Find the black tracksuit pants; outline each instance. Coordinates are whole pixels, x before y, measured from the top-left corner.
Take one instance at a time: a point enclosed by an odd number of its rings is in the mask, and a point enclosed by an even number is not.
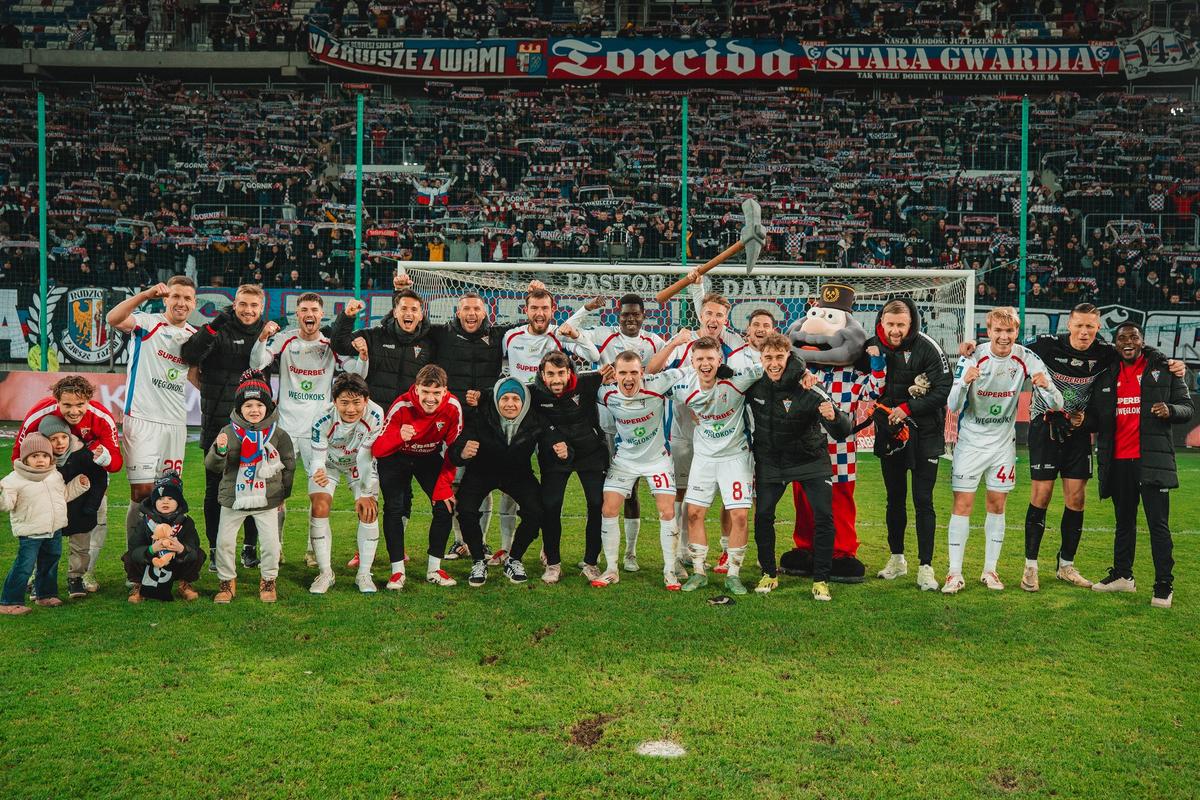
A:
[[[1119,576],[1131,578],[1136,544],[1138,503],[1143,507],[1148,527],[1156,582],[1173,583],[1173,544],[1169,524],[1169,492],[1163,488],[1141,485],[1140,464],[1137,460],[1118,459],[1112,462],[1108,479],[1113,491],[1112,497],[1116,519],[1114,549],[1114,570]]]
[[[918,456],[913,464],[910,460],[911,454],[902,451],[891,456],[881,456],[880,460],[886,495],[886,514],[887,536],[890,552],[896,555],[903,555],[905,547],[905,538],[908,521],[908,472],[912,471],[912,496],[915,513],[919,564],[924,565],[931,564],[934,548],[936,517],[933,501],[933,492],[937,482],[939,459]]]
[[[571,474],[577,474],[584,493],[587,516],[585,530],[585,550],[584,561],[591,565],[596,565],[601,549],[601,516],[605,470],[588,470],[576,473],[543,469],[541,481],[541,501],[543,513],[542,527],[543,541],[547,564],[552,565],[561,563],[562,511],[567,484]],[[515,535],[511,555],[520,560],[532,540],[526,541]]]
[[[383,530],[390,562],[401,562],[405,554],[405,528],[411,513],[413,492],[412,484],[414,477],[432,504],[432,520],[429,531],[429,555],[438,558],[445,557],[447,543],[452,527],[453,515],[444,502],[432,502],[432,497],[445,457],[440,453],[417,456],[398,453],[377,460],[379,481],[384,501]]]
[[[513,557],[518,558],[518,546],[522,555],[529,544],[536,539],[543,520],[541,496],[541,487],[532,471],[522,472],[514,469],[510,471],[478,468],[468,463],[458,488],[456,510],[462,536],[470,551],[472,560],[477,561],[484,559],[483,537],[480,507],[486,497],[494,490],[498,489],[513,499],[518,505],[519,523],[514,534]]]
[[[819,476],[796,482],[802,486],[814,516],[813,557],[813,581],[828,581],[831,572],[835,534],[832,506],[832,478]],[[775,550],[775,524],[777,504],[787,491],[791,482],[770,482],[757,475],[755,490],[757,494],[754,518],[754,536],[759,562],[764,574],[774,577],[777,573]]]

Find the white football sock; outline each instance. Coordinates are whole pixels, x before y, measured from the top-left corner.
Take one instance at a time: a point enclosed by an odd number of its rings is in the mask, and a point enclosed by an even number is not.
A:
[[[405,565],[403,560],[399,561],[395,561],[391,562],[391,570],[392,574],[401,573],[401,574],[405,573]],[[360,551],[360,564],[362,560],[362,555]]]
[[[309,546],[313,553],[320,573],[328,573],[332,571],[331,564],[331,527],[329,518],[320,518],[310,517],[309,524]]]
[[[684,515],[684,505],[683,501],[676,500],[674,503],[674,516],[673,523],[677,534],[682,537],[686,536],[686,518]]]
[[[693,568],[693,572],[701,574],[706,574],[705,564],[709,548],[707,544],[697,544],[688,542],[688,552],[692,562]]]
[[[1038,561],[1035,559],[1029,559],[1025,559],[1025,564],[1026,568],[1032,568],[1037,569],[1038,565]]]
[[[440,568],[441,558],[439,557],[428,556],[427,574],[431,574],[441,569]]]
[[[481,517],[480,521],[481,529],[482,541],[486,543],[489,528],[491,523],[493,506],[492,494],[490,493],[484,497],[480,507]]]
[[[731,547],[728,549],[729,559],[727,563],[728,575],[733,576],[739,576],[741,567],[743,562],[747,547],[742,545],[741,547]]]
[[[1005,536],[1005,515],[988,513],[985,519],[984,531],[985,537],[985,555],[984,572],[995,572]]]
[[[961,575],[964,552],[969,533],[970,522],[969,517],[951,514],[948,526],[948,537],[949,575]]]
[[[660,544],[663,558],[664,572],[674,572],[678,538],[674,520],[660,520]]]
[[[631,556],[636,554],[636,547],[640,531],[641,521],[639,517],[632,519],[625,519],[624,524],[625,539],[626,543],[625,550],[625,554]]]
[[[363,576],[369,575],[378,545],[379,537],[378,522],[372,523],[364,523],[360,521],[357,530],[357,541],[359,560],[358,575]],[[403,564],[401,564],[401,573],[403,570]]]
[[[723,534],[720,538],[720,542],[723,554],[724,553],[728,552],[729,536]]]
[[[501,494],[499,511],[500,519],[500,548],[507,552],[511,549],[517,523],[517,503],[507,495]]]
[[[616,571],[620,544],[620,532],[619,521],[617,517],[602,517],[601,524],[602,547],[605,559],[607,571]]]
[[[106,540],[108,527],[106,518],[102,518],[95,528],[91,532],[89,540],[89,557],[86,573],[94,573],[98,561],[99,555]]]

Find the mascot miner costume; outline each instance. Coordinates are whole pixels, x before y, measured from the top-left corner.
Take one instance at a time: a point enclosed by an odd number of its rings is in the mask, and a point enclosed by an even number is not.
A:
[[[883,389],[886,361],[882,355],[865,362],[866,331],[852,315],[855,294],[852,287],[831,282],[821,287],[818,298],[806,314],[791,325],[787,332],[795,350],[806,362],[842,411],[855,421],[859,403],[874,401]],[[854,583],[864,581],[865,565],[857,558],[856,507],[854,497],[856,473],[856,436],[854,432],[844,439],[829,439],[829,451],[832,464],[835,537],[831,581]],[[780,571],[795,575],[811,575],[813,543],[813,514],[800,484],[793,484],[796,519],[794,534],[795,549],[784,553],[780,560]]]

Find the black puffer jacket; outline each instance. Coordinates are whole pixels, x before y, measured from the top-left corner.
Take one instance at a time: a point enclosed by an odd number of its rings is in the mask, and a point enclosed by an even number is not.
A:
[[[98,520],[98,513],[108,487],[108,474],[106,470],[95,463],[91,451],[84,447],[78,438],[71,433],[71,442],[68,454],[64,463],[58,465],[58,469],[65,483],[69,483],[78,475],[86,475],[91,483],[88,490],[67,504],[68,523],[63,532],[64,536],[88,532],[96,527]]]
[[[571,448],[574,458],[566,465],[548,451],[539,451],[539,461],[542,471],[599,471],[608,469],[609,454],[605,437],[598,426],[597,395],[603,380],[598,372],[576,374],[573,367],[567,388],[561,396],[556,396],[544,385],[540,372],[531,384],[532,404],[559,433]]]
[[[906,448],[901,452],[928,459],[941,456],[945,450],[945,424],[947,400],[953,383],[953,376],[946,357],[937,342],[922,332],[920,311],[908,297],[900,298],[908,307],[912,322],[909,333],[895,349],[889,345],[881,324],[882,310],[877,314],[875,335],[867,340],[866,347],[877,346],[886,359],[886,382],[881,402],[891,408],[903,406],[917,426],[917,449]],[[925,394],[916,398],[909,392],[919,375],[924,375],[931,385]],[[875,455],[883,455],[884,437],[875,436]]]
[[[1170,489],[1179,487],[1171,425],[1190,422],[1194,411],[1194,405],[1189,392],[1182,380],[1170,374],[1165,354],[1147,346],[1143,351],[1147,361],[1141,383],[1140,448],[1140,472],[1142,485]],[[1099,374],[1093,385],[1085,420],[1085,427],[1097,433],[1097,455],[1100,498],[1111,497],[1113,492],[1109,477],[1115,443],[1117,390],[1117,379],[1123,362],[1119,360]],[[1171,412],[1167,420],[1162,420],[1152,414],[1150,409],[1158,402],[1166,403]]]
[[[242,373],[249,368],[250,353],[266,322],[261,318],[251,326],[244,325],[232,312],[224,311],[219,316],[225,317],[215,329],[211,323],[200,328],[182,345],[181,356],[191,365],[199,367],[202,422],[200,444],[205,451],[228,421]]]
[[[539,411],[531,408],[527,399],[517,419],[516,431],[511,441],[504,435],[495,394],[503,380],[495,385],[482,400],[479,409],[467,421],[462,432],[451,447],[449,453],[454,464],[467,467],[469,472],[477,469],[497,473],[532,473],[532,457],[536,449],[544,451],[565,467],[569,462],[569,445],[567,461],[552,456],[553,444],[566,440],[553,426],[549,425]],[[478,454],[467,460],[461,453],[469,440],[479,442]]]
[[[437,362],[435,347],[429,334],[431,325],[424,318],[413,333],[407,333],[401,329],[391,313],[378,325],[362,330],[354,330],[354,319],[340,312],[332,327],[331,344],[336,353],[349,356],[358,354],[350,342],[360,336],[366,339],[369,357],[366,379],[371,393],[371,399],[385,409],[389,408],[396,398],[412,386],[420,369],[428,364]]]
[[[470,390],[480,391],[485,400],[499,378],[502,370],[503,361],[501,344],[504,335],[511,326],[492,326],[485,320],[477,331],[470,333],[464,330],[460,321],[455,317],[449,323],[431,326],[429,335],[434,344],[438,365],[447,371],[450,392],[463,401],[464,415],[470,417],[477,408],[466,404],[465,393]]]
[[[850,433],[852,423],[846,414],[835,407],[835,420],[826,422],[817,411],[821,403],[833,400],[820,384],[807,391],[799,386],[805,371],[805,364],[793,355],[789,360],[779,381],[775,382],[765,375],[750,386],[746,393],[746,403],[753,416],[753,452],[757,479],[770,482],[788,482],[816,477],[828,477],[831,473],[826,431],[835,438],[843,438]]]

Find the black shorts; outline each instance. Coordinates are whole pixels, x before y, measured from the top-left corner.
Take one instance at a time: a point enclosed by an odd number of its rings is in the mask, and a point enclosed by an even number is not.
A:
[[[1055,442],[1049,436],[1049,426],[1035,417],[1030,423],[1029,438],[1030,478],[1034,481],[1053,481],[1060,477],[1087,480],[1093,476],[1091,434],[1084,431],[1077,431],[1064,442]]]

